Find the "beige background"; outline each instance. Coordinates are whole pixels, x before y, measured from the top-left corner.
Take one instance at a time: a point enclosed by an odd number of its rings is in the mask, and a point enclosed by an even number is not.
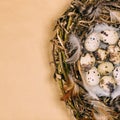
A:
[[[70,120],[70,117],[68,113],[64,104],[59,101],[59,93],[54,81],[51,76],[52,75],[51,70],[49,64],[50,59],[49,58],[49,39],[51,39],[53,35],[52,29],[55,21],[63,12],[70,3],[70,0],[0,0],[0,120]]]

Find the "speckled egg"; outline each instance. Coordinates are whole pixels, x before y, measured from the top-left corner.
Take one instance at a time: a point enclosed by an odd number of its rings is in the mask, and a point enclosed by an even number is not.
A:
[[[87,73],[86,71],[86,75],[85,78],[86,76],[86,81],[89,85],[94,86],[99,84],[100,76],[99,72],[98,72],[96,67],[92,67]]]
[[[112,44],[116,44],[119,39],[119,37],[118,33],[114,30],[103,30],[105,31],[101,31],[101,35],[102,39],[101,40],[105,43]]]
[[[90,69],[94,66],[95,62],[95,56],[94,58],[93,54],[88,53],[83,56],[81,56],[80,61],[81,66],[85,71]]]
[[[110,62],[104,62],[98,65],[98,70],[101,75],[107,75],[111,73],[113,71],[114,67],[112,63]]]
[[[113,74],[114,78],[119,86],[120,84],[120,66],[118,66],[114,69]]]
[[[92,35],[91,33],[85,41],[85,46],[86,50],[91,51],[91,52],[95,51],[99,48],[100,42],[100,35],[97,33],[92,33]]]

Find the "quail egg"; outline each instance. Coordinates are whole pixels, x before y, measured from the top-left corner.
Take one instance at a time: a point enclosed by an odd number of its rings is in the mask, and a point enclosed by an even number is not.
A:
[[[100,76],[99,72],[98,72],[96,67],[92,67],[87,73],[86,71],[86,81],[89,85],[94,86],[99,84]]]
[[[118,66],[114,69],[113,74],[114,78],[119,86],[120,84],[120,66]]]
[[[111,93],[115,90],[116,86],[116,82],[112,76],[103,76],[101,79],[99,84],[102,89],[107,92]]]
[[[103,30],[105,31],[101,31],[101,35],[102,39],[101,40],[105,43],[107,43],[111,45],[112,44],[116,44],[119,38],[119,37],[118,33],[114,30]]]
[[[99,48],[100,42],[100,35],[99,34],[94,32],[95,33],[90,34],[86,40],[85,41],[85,46],[86,50],[91,51],[89,52],[94,52],[95,51]]]
[[[94,58],[93,54],[88,53],[84,56],[81,56],[80,61],[81,66],[85,71],[91,69],[91,67],[93,67],[95,63],[95,56]]]
[[[112,63],[110,62],[104,62],[98,65],[98,70],[101,75],[107,75],[111,73],[113,71],[114,67]]]
[[[112,64],[120,64],[120,48],[117,46],[112,45],[108,47],[108,50],[110,58],[109,60],[112,62],[114,63]]]

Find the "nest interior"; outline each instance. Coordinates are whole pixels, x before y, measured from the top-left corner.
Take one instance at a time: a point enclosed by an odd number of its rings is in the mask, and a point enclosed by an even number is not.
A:
[[[120,120],[120,84],[118,83],[120,80],[119,72],[115,72],[116,69],[119,68],[120,62],[120,4],[120,0],[73,0],[70,6],[65,12],[57,21],[55,28],[56,33],[55,37],[51,40],[53,44],[53,59],[55,67],[55,71],[54,78],[58,83],[61,89],[63,95],[61,98],[71,110],[74,116],[78,120]],[[93,67],[96,68],[93,72],[97,71],[97,76],[94,74],[88,75]],[[96,82],[90,82],[89,79],[90,79]],[[93,42],[91,43],[90,39],[93,39]],[[104,68],[104,66],[110,68],[108,69]],[[109,52],[113,49],[113,53]],[[117,75],[117,81],[115,75]],[[110,64],[105,65],[109,62]],[[104,36],[99,36],[101,34]],[[116,91],[114,95],[114,91]]]

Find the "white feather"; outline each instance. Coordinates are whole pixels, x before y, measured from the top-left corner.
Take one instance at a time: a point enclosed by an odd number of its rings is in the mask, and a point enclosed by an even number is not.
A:
[[[109,10],[110,12],[110,17],[112,22],[120,22],[120,11],[113,10]]]
[[[94,99],[100,100],[99,99],[98,97],[103,96],[108,96],[106,97],[110,96],[110,93],[106,92],[101,88],[100,89],[99,85],[93,86],[91,86],[87,84],[84,82],[84,86],[87,91],[88,91],[89,95],[90,96]]]
[[[80,39],[78,38],[73,34],[71,34],[69,38],[69,41],[72,47],[69,52],[71,52],[75,49],[78,49],[76,51],[70,58],[66,59],[66,62],[70,63],[74,63],[79,59],[81,52]]]
[[[116,31],[119,30],[114,27],[106,25],[108,24],[102,23],[104,24],[97,24],[94,28],[94,32],[99,32],[107,30],[112,30]]]

